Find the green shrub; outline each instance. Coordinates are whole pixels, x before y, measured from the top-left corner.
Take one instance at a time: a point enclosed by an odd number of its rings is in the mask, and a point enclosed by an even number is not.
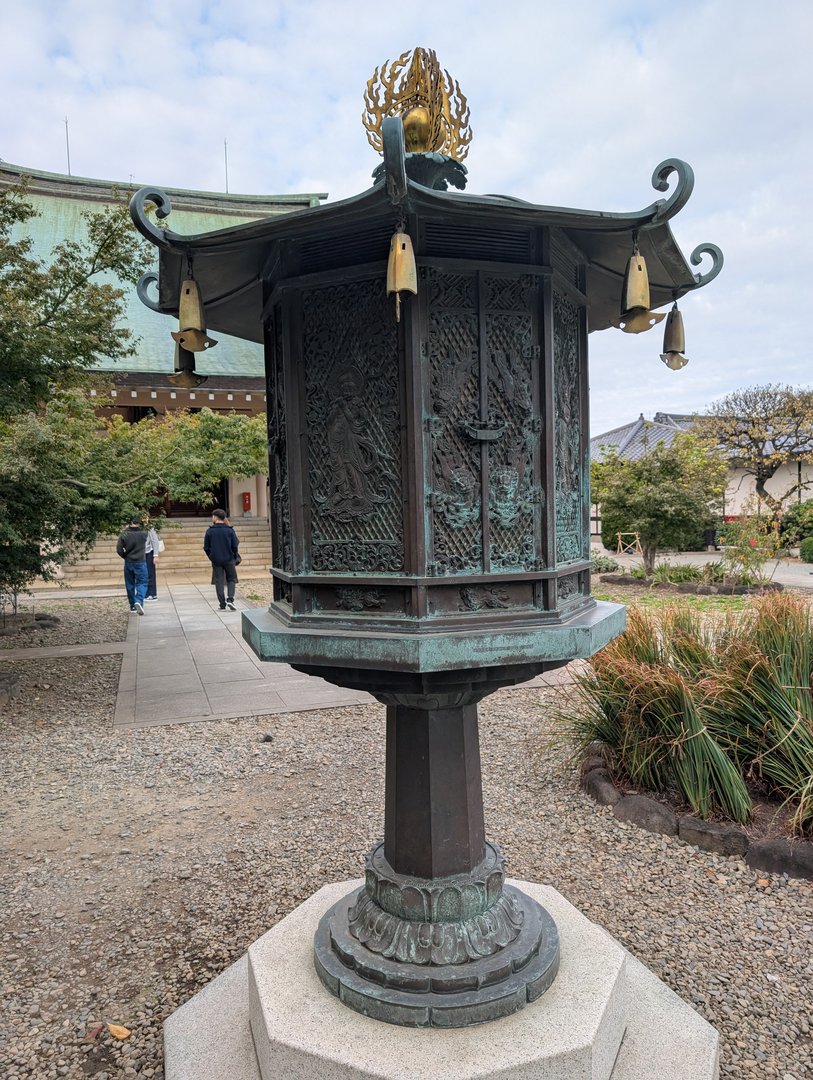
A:
[[[808,537],[813,537],[813,499],[809,499],[800,503],[796,503],[783,512],[780,523],[780,527],[783,543],[787,546],[793,546]]]
[[[673,564],[666,559],[654,566],[654,581],[664,583],[703,582],[702,568],[691,564]]]
[[[725,523],[723,534],[718,537],[719,544],[723,545],[722,560],[725,566],[725,580],[730,583],[751,585],[765,580],[764,568],[768,560],[777,557],[781,543],[778,530],[770,517],[757,513],[743,513],[739,518]]]
[[[619,563],[611,557],[604,554],[595,549],[591,550],[591,571],[595,573],[613,573],[618,572],[621,568]]]
[[[813,835],[813,616],[806,600],[788,593],[769,593],[752,602],[742,611],[711,620],[683,605],[647,612],[633,606],[628,611],[628,631],[591,659],[585,671],[576,676],[577,715],[559,713],[582,746],[598,738],[609,748],[611,768],[634,783],[653,790],[678,792],[702,818],[719,811],[734,821],[747,822],[752,811],[746,776],[793,806],[792,828],[799,834]]]
[[[708,584],[718,584],[723,583],[726,579],[726,565],[723,560],[717,560],[704,564],[702,568],[702,580]]]
[[[800,558],[805,562],[809,563],[813,562],[813,537],[807,537],[800,542]]]

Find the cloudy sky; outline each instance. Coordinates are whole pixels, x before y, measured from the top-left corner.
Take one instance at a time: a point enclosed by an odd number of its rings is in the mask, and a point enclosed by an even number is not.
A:
[[[376,163],[360,121],[363,89],[376,66],[419,44],[434,48],[470,100],[474,140],[468,160],[469,191],[511,194],[540,203],[614,211],[640,210],[658,196],[649,185],[652,169],[666,157],[682,157],[696,170],[695,193],[671,226],[686,256],[699,242],[712,241],[724,250],[726,265],[714,283],[682,302],[690,364],[678,373],[660,363],[660,329],[636,337],[612,330],[591,335],[591,427],[596,434],[645,414],[695,411],[733,389],[772,381],[809,385],[813,304],[813,131],[813,2],[804,0],[510,0],[378,5],[354,0],[105,0],[29,0],[1,6],[3,58],[0,64],[0,158],[21,166],[66,172],[65,117],[69,118],[71,166],[75,175],[204,190],[224,189],[224,138],[228,141],[229,189],[254,194],[327,191],[334,200],[363,190]]]

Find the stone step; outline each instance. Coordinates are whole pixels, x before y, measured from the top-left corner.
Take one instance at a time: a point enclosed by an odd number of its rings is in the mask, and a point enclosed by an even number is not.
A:
[[[207,563],[202,548],[204,534],[210,523],[207,519],[173,519],[172,527],[166,527],[162,532],[165,548],[160,557],[160,572],[182,571],[197,574],[207,573]],[[264,575],[273,563],[269,522],[264,518],[238,519],[235,526],[240,541],[241,573]],[[117,581],[122,573],[122,563],[115,550],[117,536],[101,537],[87,557],[77,563],[63,568],[63,580],[70,583],[79,579],[83,581]]]

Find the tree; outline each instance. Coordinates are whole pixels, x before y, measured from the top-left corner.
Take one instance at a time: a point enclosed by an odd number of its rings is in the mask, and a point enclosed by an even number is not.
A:
[[[224,475],[251,476],[266,469],[265,417],[215,413],[205,409],[197,414],[178,412],[128,425],[120,416],[101,419],[81,389],[54,391],[48,404],[38,412],[26,412],[13,421],[0,422],[0,592],[20,590],[36,576],[52,577],[57,566],[85,555],[100,533],[117,532],[130,514],[146,511],[167,493],[177,499],[204,502],[211,497],[211,489]]]
[[[801,462],[813,463],[813,391],[779,385],[769,384],[736,391],[714,403],[707,414],[698,418],[694,430],[706,444],[719,449],[731,465],[754,477],[756,494],[777,516],[785,501],[809,484],[794,473],[785,490],[778,494],[767,492],[766,485],[784,466]]]
[[[26,197],[24,185],[0,189],[0,420],[41,407],[49,398],[52,388],[76,385],[85,373],[102,359],[119,360],[132,353],[135,339],[122,322],[126,292],[119,283],[134,284],[152,257],[146,244],[133,228],[124,203],[83,214],[86,235],[58,243],[47,260],[32,257],[32,237],[15,238],[15,231],[39,215]]]
[[[625,460],[611,448],[601,462],[594,462],[591,468],[592,499],[600,505],[603,529],[612,534],[619,532],[638,532],[642,546],[645,569],[648,575],[653,574],[656,552],[665,547],[680,548],[695,540],[702,529],[710,524],[721,512],[727,472],[725,460],[694,436],[688,434],[677,436],[670,447],[661,442],[639,460]]]
[[[100,418],[85,391],[95,377],[90,370],[100,359],[121,359],[132,353],[135,341],[123,323],[125,290],[120,283],[134,283],[150,257],[147,245],[137,235],[122,204],[83,215],[87,234],[56,245],[49,260],[33,258],[31,238],[15,239],[15,229],[37,216],[22,187],[0,189],[0,592],[19,590],[37,576],[53,577],[57,565],[85,554],[102,532],[118,531],[128,514],[146,510],[167,493],[178,499],[204,502],[223,475],[250,476],[266,468],[265,418],[211,413],[175,413],[129,425],[120,417]]]

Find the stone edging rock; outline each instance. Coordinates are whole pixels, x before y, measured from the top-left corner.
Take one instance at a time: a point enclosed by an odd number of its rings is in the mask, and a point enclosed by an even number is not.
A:
[[[770,582],[764,585],[754,586],[714,584],[708,584],[695,582],[655,582],[653,578],[640,578],[624,574],[601,574],[599,580],[603,583],[617,585],[626,585],[668,590],[697,595],[744,595],[757,594],[769,591],[783,591],[784,586],[780,583]]]
[[[742,857],[748,866],[766,872],[813,880],[813,843],[801,840],[791,841],[782,838],[750,841],[744,830],[736,826],[708,822],[690,815],[679,816],[670,808],[657,800],[638,794],[622,795],[615,786],[603,758],[592,751],[583,761],[581,786],[598,804],[611,806],[614,814],[619,820],[631,823],[652,832],[678,836],[683,842],[717,854]]]

